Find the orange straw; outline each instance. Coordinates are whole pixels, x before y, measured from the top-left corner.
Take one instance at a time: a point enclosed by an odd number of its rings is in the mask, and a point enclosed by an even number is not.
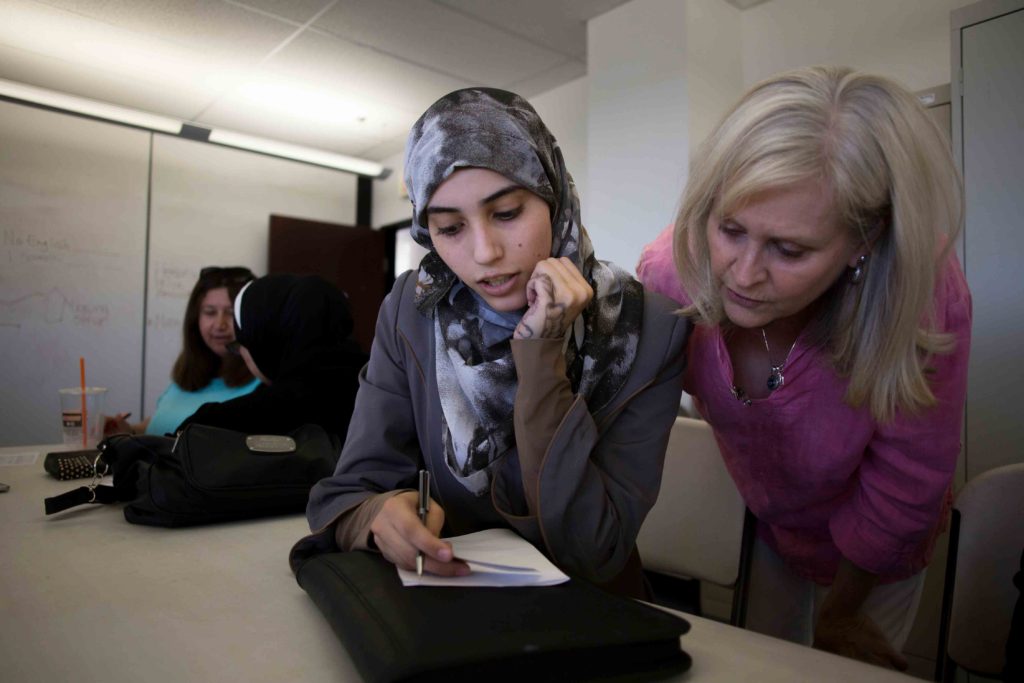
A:
[[[83,449],[87,449],[87,436],[88,424],[86,402],[86,390],[85,367],[84,357],[80,357],[80,370],[81,392],[81,408],[82,430],[82,445]]]

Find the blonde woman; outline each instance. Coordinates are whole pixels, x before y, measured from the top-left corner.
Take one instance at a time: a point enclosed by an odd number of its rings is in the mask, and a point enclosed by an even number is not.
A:
[[[782,74],[752,88],[717,127],[696,157],[676,223],[645,249],[637,271],[646,286],[678,300],[699,324],[691,337],[684,386],[714,430],[725,462],[758,523],[748,627],[880,664],[906,668],[900,652],[912,624],[934,540],[944,527],[960,441],[971,319],[971,298],[951,245],[961,226],[961,188],[946,142],[912,95],[887,79],[819,66]]]

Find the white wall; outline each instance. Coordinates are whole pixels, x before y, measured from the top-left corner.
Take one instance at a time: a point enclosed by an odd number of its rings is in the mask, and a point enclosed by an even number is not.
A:
[[[587,129],[588,79],[584,77],[573,81],[535,97],[530,100],[540,116],[559,143],[567,168],[574,179],[583,209],[585,226],[588,197],[586,190],[587,182]]]
[[[689,113],[687,103],[685,5],[675,0],[636,0],[588,22],[587,203],[584,208],[584,218],[599,258],[613,261],[625,269],[633,272],[643,244],[653,239],[672,218],[685,178],[688,143]]]
[[[833,0],[809,2],[805,0],[771,0],[741,13],[743,74],[745,84],[749,85],[780,71],[800,66],[818,64],[840,64],[889,76],[915,91],[950,82],[950,11],[975,0]]]
[[[688,0],[686,20],[686,69],[689,117],[689,158],[693,155],[723,115],[744,92],[741,21],[742,11],[722,0]]]

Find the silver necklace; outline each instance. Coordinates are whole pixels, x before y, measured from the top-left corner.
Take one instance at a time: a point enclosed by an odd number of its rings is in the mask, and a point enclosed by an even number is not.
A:
[[[767,380],[767,386],[769,391],[774,392],[783,386],[785,379],[783,373],[785,367],[795,346],[796,340],[795,338],[785,358],[779,365],[774,365],[771,360],[771,353],[764,328],[761,327],[762,337],[768,357],[771,370]]]

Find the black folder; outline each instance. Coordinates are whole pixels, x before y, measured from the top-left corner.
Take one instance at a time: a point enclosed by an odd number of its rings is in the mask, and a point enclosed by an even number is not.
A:
[[[359,672],[366,682],[473,680],[482,683],[497,681],[654,681],[689,669],[691,659],[680,647],[680,636],[690,629],[685,620],[648,605],[610,594],[578,578],[556,586],[501,588],[403,586],[393,565],[376,553],[356,551],[318,555],[306,561],[297,571],[298,584],[310,595],[344,645]]]

